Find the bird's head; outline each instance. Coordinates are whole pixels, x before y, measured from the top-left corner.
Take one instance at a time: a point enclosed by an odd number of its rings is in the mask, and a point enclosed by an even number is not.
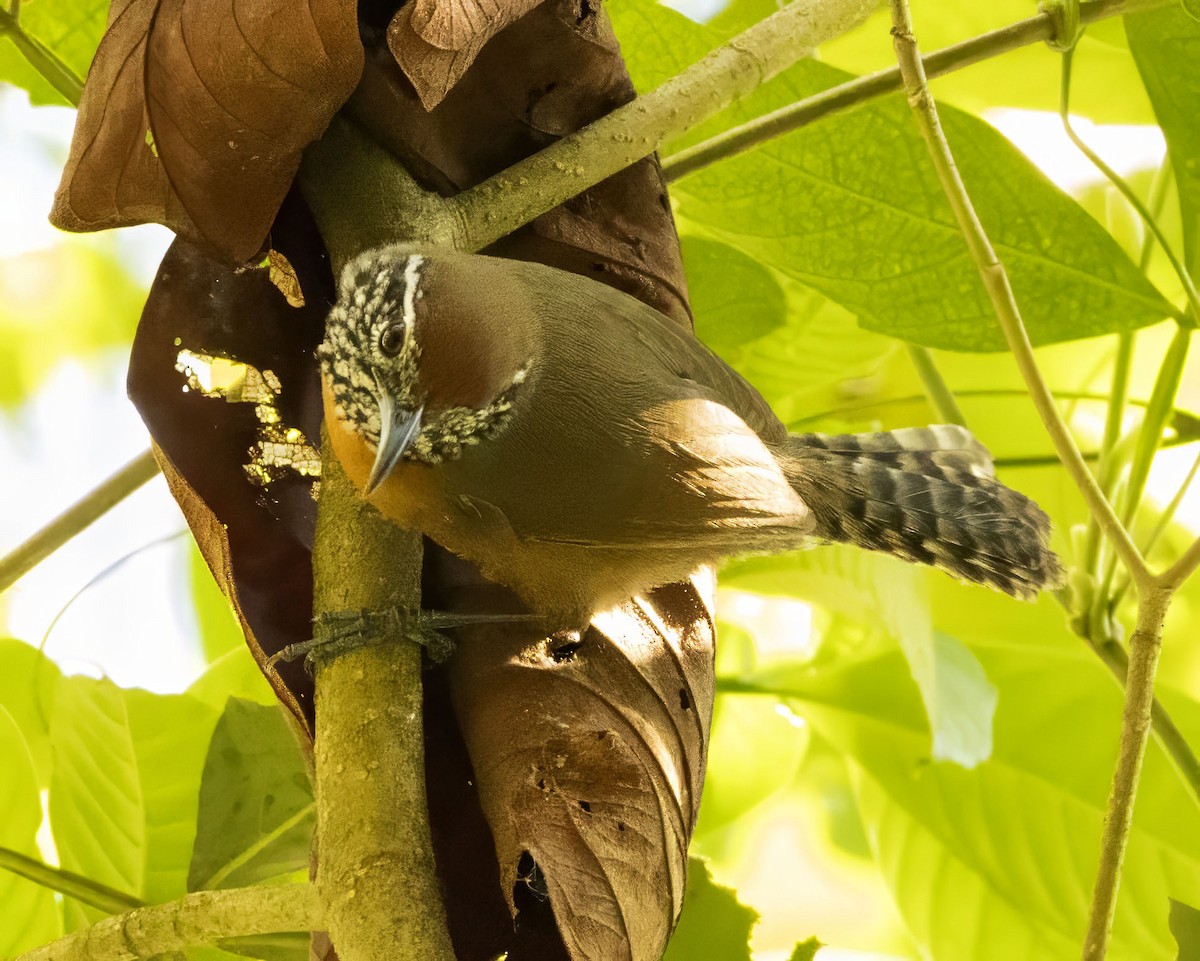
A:
[[[327,422],[374,449],[372,465],[364,485],[368,493],[404,461],[431,466],[460,457],[465,448],[491,437],[505,426],[531,363],[530,333],[520,326],[521,284],[504,269],[504,261],[447,252],[429,252],[406,247],[390,247],[366,252],[348,264],[341,277],[337,302],[328,316],[325,339],[318,350],[324,387]]]

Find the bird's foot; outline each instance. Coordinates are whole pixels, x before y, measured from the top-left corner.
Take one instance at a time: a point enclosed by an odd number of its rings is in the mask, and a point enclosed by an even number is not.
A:
[[[287,646],[267,659],[267,668],[271,669],[280,661],[292,661],[303,657],[310,668],[316,660],[332,658],[351,650],[390,643],[401,638],[424,646],[434,664],[444,663],[454,651],[455,644],[444,632],[455,628],[496,623],[527,623],[540,620],[535,614],[481,614],[442,612],[393,606],[384,608],[324,612],[314,619],[314,638]]]

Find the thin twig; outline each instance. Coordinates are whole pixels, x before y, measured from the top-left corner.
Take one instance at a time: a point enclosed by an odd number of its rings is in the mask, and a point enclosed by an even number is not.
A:
[[[1087,931],[1082,954],[1083,961],[1102,961],[1106,957],[1117,900],[1121,870],[1129,836],[1140,774],[1151,727],[1154,679],[1161,646],[1162,627],[1173,591],[1156,585],[1140,590],[1137,621],[1130,643],[1129,667],[1125,682],[1126,693],[1117,763],[1109,798],[1101,846],[1101,856],[1093,891]]]
[[[966,419],[955,397],[938,369],[928,348],[906,341],[907,351],[924,386],[929,400],[939,418],[945,423],[967,427]]]
[[[322,929],[324,911],[313,887],[308,884],[288,884],[196,892],[169,903],[138,908],[125,914],[103,919],[90,927],[19,956],[15,961],[108,961],[133,958],[141,959],[214,943],[222,939],[254,935]]]
[[[138,898],[78,874],[48,865],[37,859],[7,848],[0,847],[0,867],[29,881],[67,896],[79,902],[112,914],[122,913],[138,907],[144,906],[145,902]]]
[[[158,474],[159,468],[151,450],[146,450],[131,461],[0,560],[0,593],[5,590],[44,559]]]
[[[744,152],[831,114],[901,89],[903,84],[900,68],[892,67],[863,77],[859,77],[754,119],[693,146],[674,153],[662,160],[664,173],[669,181],[677,180],[721,160]],[[1026,46],[1051,39],[1055,30],[1052,15],[1042,13],[934,52],[923,57],[927,77],[938,77]],[[1172,0],[1097,0],[1080,4],[1080,19],[1084,25],[1135,10],[1163,6]]]
[[[1120,557],[1138,582],[1148,580],[1150,573],[1140,553],[1096,483],[1056,405],[1053,396],[1042,377],[1006,273],[974,209],[956,167],[928,87],[917,46],[910,29],[906,0],[892,0],[895,46],[908,97],[948,199],[999,319],[1000,325],[1037,410],[1064,465]]]

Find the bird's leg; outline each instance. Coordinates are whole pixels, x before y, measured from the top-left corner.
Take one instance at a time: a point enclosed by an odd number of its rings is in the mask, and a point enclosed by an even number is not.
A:
[[[542,621],[537,615],[516,613],[488,614],[442,612],[393,606],[389,608],[333,611],[324,612],[315,618],[313,635],[311,639],[286,646],[268,659],[267,668],[271,670],[278,661],[291,661],[303,657],[309,667],[317,658],[334,656],[354,649],[388,643],[398,636],[425,647],[434,663],[442,663],[453,653],[455,644],[444,632],[455,628],[496,623],[529,623]]]

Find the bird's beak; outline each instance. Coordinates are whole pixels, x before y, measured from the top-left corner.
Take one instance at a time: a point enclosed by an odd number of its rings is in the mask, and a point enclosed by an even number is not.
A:
[[[423,406],[413,410],[397,407],[386,391],[380,391],[379,399],[381,426],[380,440],[375,459],[364,492],[369,495],[392,471],[419,432],[422,424]]]

